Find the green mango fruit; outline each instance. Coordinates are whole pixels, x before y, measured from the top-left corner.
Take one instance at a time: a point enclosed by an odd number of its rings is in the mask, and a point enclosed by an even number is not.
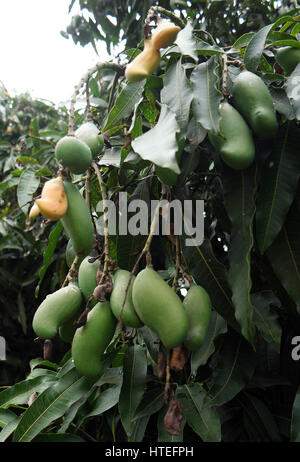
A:
[[[148,266],[136,276],[133,286],[132,297],[135,309],[139,317],[144,324],[156,332],[166,349],[173,348],[182,343],[186,335],[188,328],[188,318],[181,301],[177,294],[171,288],[158,274],[152,267]]]
[[[189,289],[183,301],[183,306],[187,313],[189,321],[189,327],[184,342],[185,346],[191,351],[197,350],[203,343],[210,323],[212,310],[210,297],[204,288],[193,283]]]
[[[79,318],[85,307],[85,303],[82,303],[81,305],[75,314],[69,319],[59,326],[58,334],[62,341],[66,343],[72,343],[73,338],[75,333],[77,329],[77,327],[75,323]]]
[[[130,272],[126,270],[119,269],[114,273],[113,278],[113,289],[111,295],[110,301],[111,309],[116,318],[119,320],[122,306],[129,280],[130,276]],[[129,287],[127,295],[126,300],[122,314],[122,323],[126,326],[137,328],[143,325],[136,313],[134,307],[132,299],[132,290],[135,277],[133,276]]]
[[[86,143],[89,147],[91,151],[94,160],[103,150],[104,146],[104,139],[103,135],[99,134],[99,130],[97,127],[92,121],[88,121],[79,127],[75,132],[75,136],[82,141]]]
[[[300,49],[288,46],[284,47],[282,47],[278,49],[275,53],[275,58],[277,62],[285,72],[289,76],[294,70],[298,63],[300,63]]]
[[[46,299],[40,304],[34,316],[32,325],[34,331],[38,337],[45,339],[52,339],[57,335],[59,327],[65,322],[72,318],[73,315],[78,312],[82,302],[82,294],[80,289],[77,284],[72,283],[67,286],[62,288],[51,294],[47,295]]]
[[[68,209],[61,221],[72,243],[73,249],[78,257],[84,257],[91,252],[93,245],[93,236],[94,230],[89,209],[84,199],[80,193],[77,187],[68,180],[64,180],[64,187],[68,202]]]
[[[69,239],[66,249],[66,262],[68,267],[70,268],[76,256],[76,254],[73,247],[71,239]],[[83,259],[83,257],[79,257],[78,259],[79,265]]]
[[[242,71],[237,77],[234,82],[232,91],[233,97],[233,103],[236,109],[238,110],[248,123],[252,129],[255,135],[262,139],[271,139],[276,135],[278,128],[276,117],[276,113],[271,95],[268,88],[260,77],[253,73],[248,71]]]
[[[73,174],[80,174],[85,172],[89,167],[92,161],[92,155],[91,151],[89,147],[85,142],[74,136],[65,136],[58,141],[55,148],[55,156],[59,163],[70,170]]]
[[[84,376],[95,376],[100,374],[103,368],[103,361],[101,357],[112,339],[114,334],[117,322],[111,311],[109,302],[102,302],[95,305],[93,309],[89,312],[85,326],[78,328],[75,333],[72,344],[72,355],[77,371]]]
[[[219,107],[220,119],[220,135],[209,131],[208,136],[210,141],[225,163],[232,168],[237,170],[244,169],[250,166],[254,159],[255,155],[255,147],[251,132],[248,126],[243,118],[236,109],[227,102],[222,102]]]
[[[93,293],[97,285],[96,277],[97,273],[100,263],[99,259],[92,263],[89,263],[90,256],[87,256],[82,262],[79,267],[78,276],[78,283],[81,290],[87,302]]]

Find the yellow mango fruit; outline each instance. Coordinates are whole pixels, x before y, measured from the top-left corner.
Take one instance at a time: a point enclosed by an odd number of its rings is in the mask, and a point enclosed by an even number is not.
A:
[[[160,54],[158,50],[154,48],[151,40],[145,40],[144,45],[144,49],[132,62],[128,64],[126,68],[125,75],[126,79],[130,82],[137,82],[142,80],[146,78],[151,74],[155,72],[159,66],[160,62]]]
[[[48,219],[52,221],[55,221],[63,217],[67,211],[68,205],[67,197],[65,193],[62,177],[58,177],[53,179],[46,182],[44,186],[42,191],[41,198],[36,200],[35,204],[39,209],[42,214]]]
[[[172,45],[176,39],[177,35],[181,29],[181,28],[177,26],[173,23],[167,20],[161,20],[156,28],[153,32],[151,41],[154,48],[158,50],[161,48],[166,48]]]

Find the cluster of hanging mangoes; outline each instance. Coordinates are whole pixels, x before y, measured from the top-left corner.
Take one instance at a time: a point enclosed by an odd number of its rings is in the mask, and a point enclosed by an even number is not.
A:
[[[210,131],[208,136],[211,143],[226,164],[232,168],[238,170],[247,168],[251,165],[255,157],[255,146],[254,137],[263,140],[269,140],[275,137],[278,127],[272,98],[267,86],[259,76],[247,70],[243,70],[234,81],[232,93],[232,104],[225,100],[219,105],[220,123],[218,132]],[[125,74],[129,82],[135,82],[146,78],[158,68],[160,61],[159,49],[169,47],[175,40],[180,28],[165,20],[161,20],[154,31],[150,40],[145,40],[144,49],[127,67]],[[300,48],[283,47],[276,50],[276,60],[288,76],[300,61]],[[159,178],[167,184],[174,185],[177,181],[176,174],[157,167],[156,172]]]
[[[196,284],[192,284],[182,302],[180,298],[152,267],[148,266],[135,277],[127,270],[118,269],[111,274],[112,280],[112,288],[110,300],[97,301],[96,291],[98,286],[97,276],[101,262],[88,256],[80,263],[77,280],[47,296],[38,308],[33,318],[33,329],[38,336],[43,339],[51,339],[59,335],[63,341],[72,343],[72,358],[79,373],[86,376],[94,376],[99,375],[103,367],[103,354],[110,343],[115,333],[117,323],[122,316],[122,325],[137,329],[145,325],[156,332],[165,348],[171,349],[183,344],[192,352],[202,345],[210,322],[211,312],[211,301],[206,291]],[[75,323],[83,312],[85,304],[93,299],[85,324],[80,327],[76,327]],[[126,291],[127,293],[126,301],[123,307]]]

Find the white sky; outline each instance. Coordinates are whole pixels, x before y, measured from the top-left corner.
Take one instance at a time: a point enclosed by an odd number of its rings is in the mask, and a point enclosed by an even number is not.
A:
[[[0,79],[11,94],[19,94],[28,90],[33,97],[45,99],[57,103],[68,101],[73,92],[73,88],[77,84],[84,73],[97,62],[109,59],[104,42],[100,42],[97,46],[99,57],[95,52],[92,45],[81,46],[75,44],[71,38],[65,39],[60,35],[60,30],[66,30],[71,18],[68,14],[68,7],[71,0],[0,0]],[[78,12],[73,8],[72,13]]]

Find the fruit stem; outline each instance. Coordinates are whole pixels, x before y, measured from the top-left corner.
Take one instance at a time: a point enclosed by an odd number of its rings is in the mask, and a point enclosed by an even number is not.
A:
[[[104,182],[102,178],[101,172],[96,162],[94,160],[91,164],[97,176],[101,192],[103,204],[104,222],[104,265],[102,275],[99,284],[100,286],[105,276],[108,272],[109,254],[110,247],[109,240],[109,230],[108,211],[108,207],[106,203],[108,199],[106,187]]]
[[[61,288],[65,287],[68,282],[72,282],[70,281],[73,279],[75,271],[76,271],[76,267],[78,262],[78,256],[76,256],[73,261],[68,273],[61,287]]]
[[[177,16],[172,12],[162,7],[158,6],[152,6],[149,10],[147,15],[147,19],[149,16],[150,18],[157,15],[157,13],[159,13],[163,16],[168,18],[172,20],[172,22],[182,28],[186,27],[185,26],[185,23]]]
[[[88,78],[86,82],[86,100],[87,120],[92,120],[93,118],[91,110],[90,97],[89,84],[90,78]]]
[[[166,196],[167,192],[166,186],[162,183],[162,190],[160,199],[154,213],[150,228],[150,232],[147,239],[143,249],[138,257],[136,262],[131,272],[125,292],[124,298],[121,309],[119,323],[120,321],[120,330],[122,333],[122,340],[124,344],[124,334],[123,329],[122,316],[128,293],[132,278],[138,267],[139,263],[144,255],[149,254],[147,259],[149,262],[149,255],[151,259],[151,257],[149,249],[154,235],[156,224],[159,214],[160,205],[165,196]]]
[[[76,100],[79,93],[81,89],[86,83],[90,78],[93,74],[104,69],[108,69],[113,70],[119,74],[117,75],[122,75],[124,72],[124,68],[116,63],[108,62],[104,62],[102,63],[98,63],[87,71],[87,72],[81,79],[77,85],[75,86],[73,94],[71,98],[70,109],[69,113],[68,134],[70,136],[74,136],[74,117]]]

